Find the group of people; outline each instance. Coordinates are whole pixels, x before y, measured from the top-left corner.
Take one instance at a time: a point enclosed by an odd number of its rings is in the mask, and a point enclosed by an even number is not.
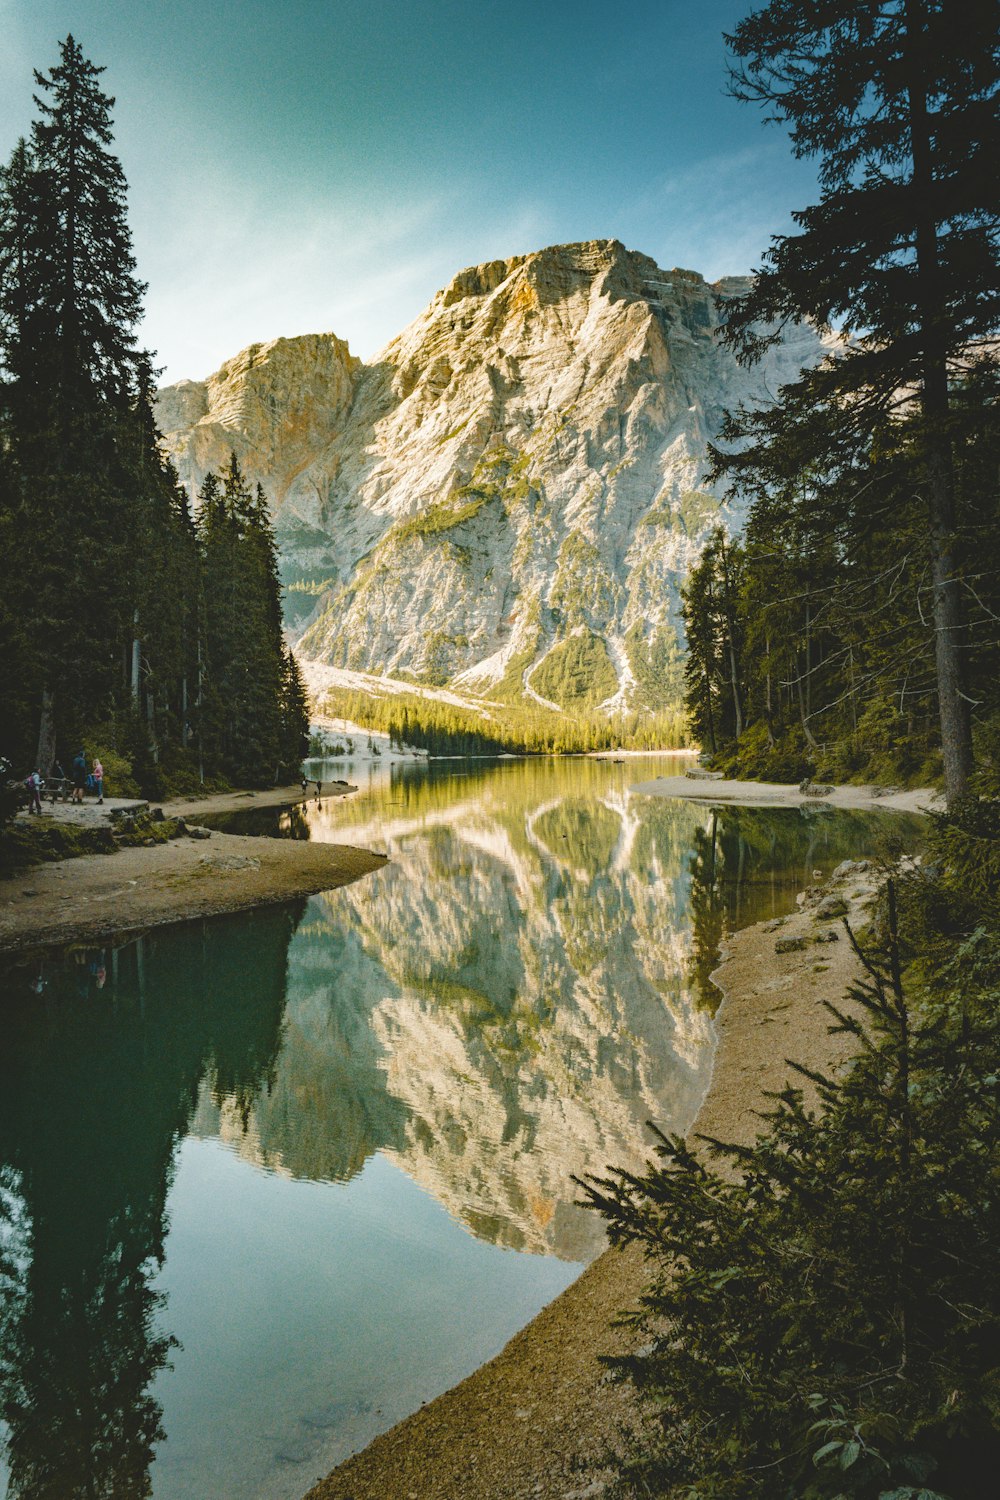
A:
[[[95,757],[89,769],[85,752],[82,746],[73,758],[69,778],[58,760],[54,762],[49,774],[49,782],[57,787],[72,783],[68,801],[82,805],[86,789],[95,792],[98,804],[103,804],[103,790],[104,770],[99,758]],[[39,770],[35,769],[29,773],[25,781],[29,796],[29,813],[41,814],[41,793],[46,784]]]

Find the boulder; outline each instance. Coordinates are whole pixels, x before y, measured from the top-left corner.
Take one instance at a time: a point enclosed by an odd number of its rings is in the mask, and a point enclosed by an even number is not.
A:
[[[836,895],[831,894],[826,896],[819,902],[815,914],[818,919],[830,920],[846,916],[849,910],[847,902],[842,898]]]

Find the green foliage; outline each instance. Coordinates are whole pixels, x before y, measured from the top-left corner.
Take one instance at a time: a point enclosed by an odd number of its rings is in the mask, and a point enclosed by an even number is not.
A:
[[[991,1496],[1000,1454],[1000,1273],[994,1248],[1000,1228],[1000,934],[980,924],[943,958],[904,969],[907,955],[925,947],[927,914],[957,916],[947,883],[960,875],[956,865],[930,899],[927,874],[908,876],[901,894],[902,928],[896,917],[896,886],[891,880],[883,894],[880,948],[862,955],[866,977],[852,988],[853,1009],[831,1008],[832,1030],[849,1034],[858,1046],[852,1067],[833,1079],[807,1072],[820,1104],[814,1111],[791,1085],[778,1096],[755,1143],[745,1149],[708,1141],[697,1154],[678,1138],[659,1137],[658,1161],[640,1176],[616,1173],[586,1185],[588,1198],[607,1218],[614,1243],[639,1243],[651,1263],[653,1281],[631,1321],[649,1342],[637,1356],[606,1361],[641,1390],[653,1418],[650,1443],[628,1459],[620,1493],[718,1500],[869,1499],[925,1491],[963,1500]],[[963,915],[980,923],[986,914],[967,901]],[[925,889],[919,901],[905,888],[915,882]]]
[[[395,743],[427,750],[431,755],[568,754],[619,747],[649,750],[682,747],[689,743],[684,716],[677,710],[650,715],[633,711],[613,716],[602,713],[579,713],[571,717],[533,705],[502,706],[487,701],[481,710],[449,704],[421,695],[395,693],[381,697],[356,691],[335,689],[328,692],[323,705],[327,716],[356,723],[364,729],[386,731]]]
[[[659,625],[653,629],[648,639],[642,622],[636,621],[626,635],[625,644],[629,662],[635,681],[634,695],[637,704],[652,710],[660,710],[675,707],[683,698],[683,656],[676,632],[670,625]]]
[[[920,491],[921,421],[912,411],[885,421],[861,448],[850,403],[820,407],[786,394],[783,405],[758,419],[754,447],[717,459],[718,470],[750,505],[744,541],[709,544],[686,589],[688,707],[701,743],[718,751],[717,764],[742,775],[927,785],[942,774],[935,634],[926,598],[925,503]],[[988,541],[1000,524],[1000,500],[991,477],[1000,458],[1000,410],[997,372],[981,365],[953,387],[950,398],[953,490],[958,526],[952,557],[965,591],[963,673],[973,709],[978,754],[988,759],[1000,724],[1000,650],[994,621],[1000,610],[1000,567]],[[734,685],[743,721],[738,731]]]
[[[596,706],[614,694],[618,686],[618,680],[604,641],[591,631],[584,631],[558,643],[548,652],[530,674],[530,684],[536,692],[568,711]]]
[[[783,390],[777,412],[740,410],[724,434],[739,443],[729,467],[761,478],[760,449],[769,449],[765,468],[786,435],[798,439],[798,479],[806,488],[812,476],[802,458],[803,438],[819,436],[814,471],[882,465],[877,450],[901,411],[901,391],[909,392],[909,484],[894,497],[913,532],[883,560],[900,571],[893,586],[883,574],[883,591],[907,599],[924,590],[935,634],[931,674],[937,698],[945,787],[950,802],[964,794],[973,767],[967,612],[978,593],[961,556],[965,518],[960,515],[962,457],[956,450],[952,391],[956,366],[967,362],[972,349],[988,350],[1000,326],[1000,197],[988,168],[1000,149],[1000,116],[996,108],[1000,45],[993,5],[968,6],[959,29],[949,0],[912,0],[832,6],[819,0],[772,0],[739,22],[729,41],[736,60],[731,76],[734,96],[763,105],[770,120],[787,124],[797,155],[818,157],[820,201],[794,214],[795,232],[774,237],[748,292],[725,303],[724,337],[743,361],[757,360],[792,318],[862,330],[828,359]],[[812,681],[812,644],[795,671],[800,683]],[[883,496],[869,494],[864,502],[870,517],[883,519]],[[995,506],[995,483],[982,496]]]
[[[140,797],[140,788],[134,777],[131,761],[114,747],[110,740],[87,738],[85,743],[90,761],[100,759],[104,772],[103,787],[106,796],[120,798]],[[104,731],[106,736],[109,732],[107,726]]]
[[[207,477],[202,489],[197,531],[202,568],[202,641],[198,700],[192,716],[199,750],[206,767],[243,785],[267,786],[297,771],[308,741],[308,707],[299,668],[283,643],[280,588],[274,536],[266,499],[259,484],[253,493],[244,478],[234,452],[225,471]]]
[[[439,502],[392,528],[381,545],[403,543],[413,538],[424,539],[440,535],[458,527],[477,516],[490,497],[485,494],[478,494],[457,508],[447,502]]]
[[[49,75],[36,73],[38,114],[29,143],[20,142],[0,177],[0,699],[0,753],[48,774],[54,757],[67,761],[81,740],[103,753],[110,791],[161,796],[173,784],[214,774],[272,780],[277,768],[295,763],[306,720],[303,689],[281,643],[280,592],[264,497],[245,496],[238,564],[229,573],[226,603],[243,609],[243,627],[262,639],[254,662],[248,646],[238,658],[253,684],[229,671],[234,637],[233,610],[216,609],[206,573],[224,565],[225,544],[206,548],[204,532],[196,533],[186,495],[161,453],[153,415],[154,379],[151,356],[137,348],[135,332],[145,288],[136,276],[126,212],[126,185],[120,164],[112,152],[111,99],[98,86],[101,73],[70,35]],[[240,711],[258,723],[270,774],[238,754],[217,752],[211,732],[240,725]]]

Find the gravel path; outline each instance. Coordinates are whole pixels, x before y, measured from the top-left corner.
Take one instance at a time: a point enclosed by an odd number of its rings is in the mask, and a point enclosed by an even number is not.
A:
[[[77,942],[93,943],[159,925],[270,904],[334,888],[383,867],[386,857],[346,845],[236,836],[215,832],[202,839],[180,838],[152,847],[121,848],[116,853],[91,855],[36,866],[0,881],[0,954]],[[167,815],[185,814],[195,824],[198,814],[252,806],[287,804],[292,796],[287,788],[249,798],[244,794],[230,794],[193,803],[164,804]],[[78,809],[58,803],[53,815],[70,822],[102,823],[119,803],[107,801],[102,808],[88,802]]]

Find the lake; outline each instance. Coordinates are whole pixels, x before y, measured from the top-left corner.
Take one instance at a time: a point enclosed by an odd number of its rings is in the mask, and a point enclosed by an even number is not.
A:
[[[117,946],[72,949],[14,965],[0,974],[0,1427],[0,1497],[152,1496],[159,1500],[296,1500],[335,1463],[488,1359],[603,1248],[601,1221],[576,1203],[573,1176],[644,1161],[649,1123],[683,1132],[693,1119],[711,1074],[716,996],[709,979],[724,931],[790,909],[797,891],[844,858],[869,854],[890,829],[913,842],[916,820],[824,809],[714,809],[630,794],[630,784],[676,771],[677,761],[578,759],[396,765],[327,764],[319,772],[359,783],[359,794],[282,811],[253,809],[213,821],[239,831],[353,843],[389,854],[390,864],[357,882],[308,900],[161,930]]]

